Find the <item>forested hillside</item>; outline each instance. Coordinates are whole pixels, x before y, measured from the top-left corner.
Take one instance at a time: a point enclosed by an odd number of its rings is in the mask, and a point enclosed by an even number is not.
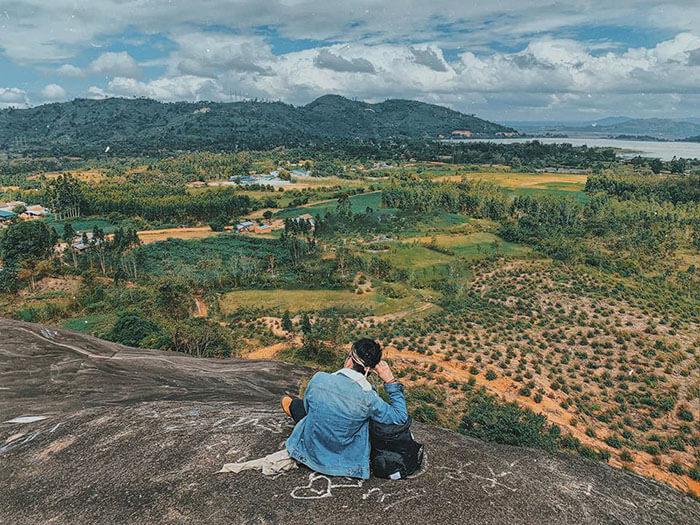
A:
[[[103,151],[107,148],[122,153],[137,153],[146,151],[203,149],[212,150],[243,148],[261,149],[281,145],[292,145],[333,138],[363,139],[402,138],[436,138],[457,129],[470,130],[476,135],[489,136],[512,129],[439,106],[406,100],[390,100],[376,104],[353,101],[336,95],[326,95],[305,106],[297,107],[279,102],[195,103],[163,103],[146,99],[116,99],[95,100],[77,99],[71,102],[50,104],[27,109],[7,109],[0,112],[0,150],[24,151],[83,155]]]

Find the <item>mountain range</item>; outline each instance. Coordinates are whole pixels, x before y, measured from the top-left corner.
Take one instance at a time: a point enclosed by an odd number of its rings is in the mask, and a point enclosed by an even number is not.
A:
[[[508,125],[520,131],[531,135],[562,134],[572,137],[601,137],[610,138],[619,136],[653,138],[668,140],[677,140],[700,135],[700,118],[690,117],[682,119],[652,118],[641,119],[622,116],[613,116],[596,120],[581,122],[551,121],[530,121],[508,122]]]
[[[200,102],[192,103],[186,102],[164,103],[148,99],[109,98],[101,100],[77,99],[70,102],[49,104],[26,109],[7,109],[0,111],[0,150],[42,152],[58,154],[80,154],[104,151],[108,146],[112,152],[133,153],[163,150],[262,148],[338,139],[437,138],[456,130],[469,130],[475,136],[493,136],[500,132],[514,132],[510,128],[440,106],[411,100],[390,100],[374,104],[352,100],[336,95],[325,95],[304,106],[295,106],[278,102],[251,101],[230,103]]]

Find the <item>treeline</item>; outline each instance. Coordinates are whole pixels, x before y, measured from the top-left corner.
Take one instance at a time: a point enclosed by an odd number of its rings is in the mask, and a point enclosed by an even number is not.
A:
[[[0,186],[15,186],[21,189],[35,189],[40,187],[42,183],[39,177],[28,179],[31,176],[47,172],[51,172],[75,169],[85,165],[85,161],[80,159],[60,157],[51,157],[47,158],[24,158],[4,160],[0,160]]]
[[[534,245],[547,255],[559,260],[579,262],[628,275],[639,273],[643,270],[660,271],[665,268],[667,260],[674,257],[682,247],[700,248],[700,207],[696,204],[679,204],[642,200],[622,201],[616,198],[599,195],[583,203],[574,199],[548,196],[534,196],[516,197],[511,206],[508,220],[504,221],[500,233],[506,240]],[[688,274],[679,280],[688,282],[695,270],[691,267]]]
[[[234,218],[248,213],[256,203],[248,196],[239,194],[230,189],[212,189],[197,193],[188,193],[184,185],[157,183],[143,181],[116,183],[109,182],[96,185],[89,185],[78,182],[74,177],[60,176],[46,185],[43,190],[43,201],[58,217],[76,217],[80,215],[100,215],[119,214],[129,217],[140,217],[149,221],[165,223],[182,222],[205,222],[223,216]]]
[[[219,216],[237,217],[249,213],[254,203],[248,196],[225,190],[210,190],[195,194],[189,194],[181,187],[170,188],[160,185],[140,185],[136,184],[116,185],[102,184],[96,187],[87,187],[83,192],[80,208],[83,215],[107,215],[111,213],[118,213],[130,217],[141,217],[149,221],[171,222],[208,221]]]
[[[675,256],[681,248],[700,249],[700,205],[695,202],[674,202],[670,200],[639,198],[624,199],[598,192],[585,201],[569,197],[546,195],[509,197],[504,190],[485,182],[438,183],[404,176],[383,192],[383,204],[411,214],[431,214],[444,211],[497,220],[501,223],[500,234],[505,240],[533,245],[549,256],[561,260],[585,263],[625,273],[635,273],[644,268],[661,268],[664,258]]]
[[[508,212],[509,198],[505,191],[493,184],[485,181],[464,181],[457,183],[436,183],[414,177],[399,177],[392,186],[384,190],[382,194],[383,205],[390,208],[395,208],[413,213],[434,213],[438,211],[445,211],[455,213],[463,213],[477,217],[496,219],[503,219]]]
[[[611,148],[589,148],[585,146],[575,147],[569,144],[545,144],[537,141],[510,143],[506,144],[490,142],[461,142],[418,140],[386,141],[355,140],[327,141],[320,144],[311,144],[289,149],[290,154],[296,157],[313,159],[326,156],[347,161],[380,160],[405,161],[438,161],[457,164],[505,164],[517,169],[535,169],[549,167],[562,167],[586,169],[602,169],[618,161],[615,151]]]
[[[585,189],[587,193],[603,192],[624,200],[637,199],[647,199],[659,201],[669,201],[675,203],[700,202],[700,175],[645,175],[625,173],[621,174],[606,170],[604,174],[588,177]]]

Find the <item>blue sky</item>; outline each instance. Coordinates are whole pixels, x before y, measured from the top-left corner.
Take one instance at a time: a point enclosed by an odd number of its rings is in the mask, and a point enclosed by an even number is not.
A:
[[[0,107],[34,105],[83,97],[148,97],[165,101],[184,100],[233,101],[256,97],[302,105],[323,94],[335,93],[372,102],[390,98],[411,98],[444,105],[493,120],[586,120],[622,114],[638,117],[699,117],[700,105],[700,3],[696,0],[653,1],[637,0],[600,1],[504,0],[496,2],[441,0],[426,1],[332,0],[200,0],[196,3],[173,0],[0,0]]]

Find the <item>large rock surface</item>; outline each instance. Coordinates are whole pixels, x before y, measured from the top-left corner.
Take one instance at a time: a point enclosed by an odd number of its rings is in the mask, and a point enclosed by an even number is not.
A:
[[[324,477],[301,468],[273,479],[256,472],[217,474],[223,463],[262,456],[280,449],[292,426],[277,410],[279,395],[294,389],[309,371],[278,362],[227,361],[196,359],[169,353],[127,348],[83,335],[0,319],[0,523],[4,525],[39,524],[183,523],[232,524],[293,523],[415,523],[532,524],[537,523],[700,524],[700,503],[659,483],[574,456],[484,443],[445,430],[416,425],[415,435],[427,448],[427,465],[415,479],[397,482],[375,479],[364,481]],[[6,422],[21,416],[41,416],[46,419],[23,423]]]

